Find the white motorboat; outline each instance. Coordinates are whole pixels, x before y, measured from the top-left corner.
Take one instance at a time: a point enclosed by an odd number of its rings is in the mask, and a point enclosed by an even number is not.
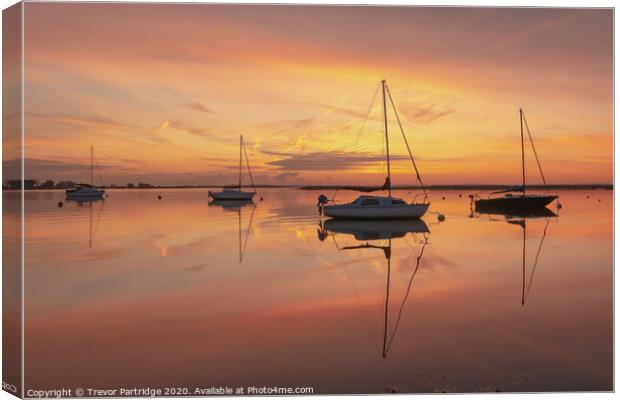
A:
[[[102,199],[105,193],[105,190],[99,189],[93,185],[94,165],[94,151],[91,145],[90,176],[90,184],[78,184],[74,187],[66,190],[66,198],[70,200],[83,200]]]
[[[208,194],[213,200],[224,201],[252,200],[256,192],[251,171],[248,157],[243,138],[242,134],[240,137],[239,164],[239,181],[238,186],[231,188],[224,188],[219,192],[209,191]],[[242,191],[242,173],[243,157],[245,154],[245,160],[250,181],[253,191]]]
[[[376,196],[364,195],[347,204],[335,204],[324,195],[320,195],[318,201],[319,211],[326,216],[334,218],[385,219],[420,218],[425,214],[429,207],[428,197],[406,137],[391,94],[385,80],[381,80],[381,85],[383,100],[383,108],[387,169],[387,177],[383,186],[374,188],[362,187],[353,190],[369,192],[380,190],[387,190],[389,196]],[[387,104],[388,97],[398,123],[418,180],[424,193],[424,200],[420,202],[413,201],[409,203],[399,198],[392,197],[389,138],[388,131]]]

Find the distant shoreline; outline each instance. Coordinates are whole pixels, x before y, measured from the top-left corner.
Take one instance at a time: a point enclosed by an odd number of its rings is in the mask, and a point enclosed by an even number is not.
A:
[[[526,189],[533,190],[543,190],[547,189],[554,190],[613,190],[613,184],[558,184],[549,186],[539,185],[526,185]],[[431,190],[504,190],[515,187],[517,185],[492,185],[472,184],[470,185],[432,185],[426,186],[426,189]],[[329,189],[346,190],[356,190],[356,187],[335,185],[309,185],[300,187],[301,190],[325,190]],[[421,186],[393,186],[392,190],[421,190]]]
[[[557,184],[548,186],[538,185],[527,185],[525,189],[532,190],[613,190],[613,184]],[[255,187],[259,189],[279,189],[316,190],[345,190],[358,191],[359,186],[356,187],[341,185],[257,185]],[[107,189],[135,190],[171,189],[213,189],[230,188],[230,185],[182,185],[172,186],[170,185],[154,186],[146,187],[108,186],[100,186],[100,188]],[[425,188],[431,191],[436,190],[503,190],[516,187],[513,185],[502,185],[464,184],[462,185],[430,185]],[[404,186],[393,186],[392,190],[421,190],[421,186]],[[23,189],[28,191],[35,190],[65,190],[61,188],[40,188],[36,187]],[[3,187],[3,191],[18,191],[21,189],[15,189]],[[243,186],[243,188],[251,188],[251,186]]]

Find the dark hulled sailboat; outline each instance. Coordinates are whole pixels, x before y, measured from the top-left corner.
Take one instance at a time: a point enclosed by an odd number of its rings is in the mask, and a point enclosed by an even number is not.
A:
[[[559,196],[548,194],[534,194],[526,193],[525,162],[524,137],[523,125],[525,125],[535,158],[543,181],[547,188],[547,184],[534,145],[524,114],[523,110],[519,109],[520,120],[521,140],[522,172],[522,186],[501,191],[491,193],[491,195],[496,195],[503,194],[503,196],[475,199],[475,205],[476,211],[480,212],[495,213],[508,213],[515,212],[520,213],[535,210],[543,209]]]

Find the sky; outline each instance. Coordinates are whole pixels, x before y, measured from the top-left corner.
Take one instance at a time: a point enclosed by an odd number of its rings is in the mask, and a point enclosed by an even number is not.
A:
[[[519,111],[522,106],[548,183],[612,183],[613,173],[612,10],[604,9],[461,8],[159,4],[95,4],[25,3],[25,127],[26,178],[87,181],[91,144],[98,164],[95,184],[123,184],[140,181],[163,185],[192,184],[229,184],[238,181],[239,136],[243,134],[255,182],[265,184],[382,184],[386,173],[381,93],[374,97],[381,80],[386,80],[425,184],[512,184],[521,181]],[[392,109],[388,110],[393,185],[417,182]],[[527,182],[541,183],[531,148],[526,146]]]

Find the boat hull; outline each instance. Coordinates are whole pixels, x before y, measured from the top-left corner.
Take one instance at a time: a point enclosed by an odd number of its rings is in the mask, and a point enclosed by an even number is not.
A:
[[[482,199],[475,200],[475,208],[477,212],[490,213],[520,213],[546,209],[544,208],[558,197],[554,195],[539,195],[529,196],[517,196]]]
[[[232,191],[213,192],[209,191],[209,195],[213,200],[224,201],[251,201],[255,194],[254,192]]]
[[[325,216],[333,218],[360,219],[410,219],[421,218],[426,212],[430,204],[427,203],[423,204],[409,204],[386,206],[369,206],[363,207],[352,205],[330,205],[324,206],[323,211]]]
[[[92,190],[94,191],[83,192],[85,191],[70,192],[66,192],[66,199],[72,200],[93,199],[102,199],[106,191],[102,190]]]

